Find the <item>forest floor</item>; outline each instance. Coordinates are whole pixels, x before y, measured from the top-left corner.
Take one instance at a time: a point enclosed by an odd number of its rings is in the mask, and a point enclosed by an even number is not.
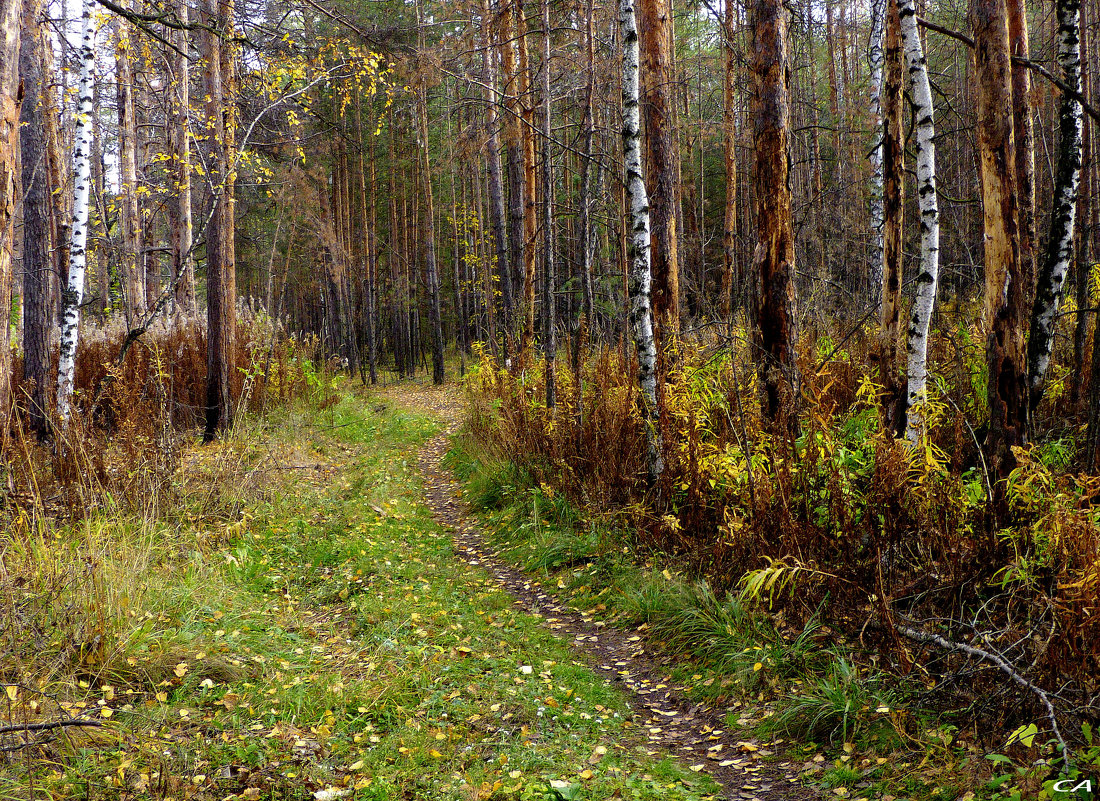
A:
[[[47,706],[65,718],[100,724],[34,732],[34,748],[16,747],[0,769],[0,796],[7,798],[337,799],[554,799],[763,797],[770,769],[743,774],[744,795],[724,792],[702,754],[683,761],[646,735],[657,715],[603,675],[630,656],[609,646],[579,648],[573,638],[584,621],[543,609],[537,614],[511,594],[495,570],[456,558],[450,530],[432,517],[418,465],[421,458],[436,502],[452,490],[433,477],[454,401],[425,388],[412,406],[408,392],[351,393],[320,414],[313,407],[279,412],[229,442],[188,455],[192,477],[208,462],[233,462],[266,486],[256,498],[242,499],[237,521],[188,524],[185,516],[162,521],[129,544],[102,544],[96,558],[107,579],[124,570],[132,582],[105,594],[104,609],[113,644],[71,681],[61,679],[8,690],[8,720],[40,719]],[[686,711],[662,695],[653,705],[674,720]],[[762,755],[754,746],[733,756],[754,768]],[[21,745],[28,732],[5,732],[4,748]],[[70,536],[89,539],[87,527]]]
[[[96,563],[103,572],[103,625],[113,645],[87,663],[76,677],[9,689],[7,720],[42,720],[47,706],[67,718],[99,724],[34,732],[34,748],[24,747],[28,732],[0,732],[0,797],[112,799],[426,799],[548,801],[579,799],[766,799],[882,797],[852,757],[826,758],[815,746],[761,740],[752,733],[767,704],[693,701],[668,661],[651,652],[644,636],[561,601],[550,577],[525,575],[497,556],[461,504],[459,489],[441,463],[462,411],[457,389],[401,384],[375,391],[343,388],[324,411],[305,404],[254,422],[222,444],[189,452],[180,493],[242,493],[220,505],[234,511],[219,523],[178,510],[137,535],[112,535],[96,547]],[[86,525],[58,537],[99,543]],[[230,466],[247,480],[226,483],[214,465]]]

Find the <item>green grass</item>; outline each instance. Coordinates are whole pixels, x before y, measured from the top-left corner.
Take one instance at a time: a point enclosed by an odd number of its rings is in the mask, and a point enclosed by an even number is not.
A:
[[[55,671],[53,688],[97,711],[105,729],[55,742],[52,759],[0,767],[0,797],[27,798],[31,784],[55,797],[306,798],[326,787],[345,789],[356,799],[555,799],[560,798],[701,799],[717,790],[709,779],[645,755],[629,722],[625,700],[497,588],[487,575],[454,559],[450,541],[422,505],[416,466],[417,449],[439,429],[426,417],[350,396],[319,416],[303,406],[248,425],[248,458],[232,457],[243,465],[276,464],[264,492],[219,503],[218,510],[240,508],[238,519],[199,514],[184,502],[171,522],[147,525],[140,536],[121,521],[103,521],[96,546],[105,578],[120,576],[128,564],[142,570],[103,599],[106,656],[82,677]],[[542,564],[548,570],[573,561],[575,554],[562,552]]]
[[[801,629],[794,629],[769,615],[765,606],[734,594],[719,598],[707,583],[681,574],[674,559],[637,549],[632,533],[619,525],[613,514],[578,510],[550,486],[536,486],[516,469],[498,460],[478,461],[487,450],[464,435],[457,438],[448,456],[448,465],[463,482],[466,499],[478,513],[500,553],[571,604],[638,631],[676,657],[669,671],[693,700],[735,706],[726,719],[726,728],[787,745],[786,759],[820,767],[805,773],[806,781],[827,790],[846,788],[849,797],[893,797],[924,801],[962,795],[955,787],[978,787],[989,772],[976,746],[942,739],[951,721],[907,707],[911,689],[904,679],[882,673],[815,615]]]

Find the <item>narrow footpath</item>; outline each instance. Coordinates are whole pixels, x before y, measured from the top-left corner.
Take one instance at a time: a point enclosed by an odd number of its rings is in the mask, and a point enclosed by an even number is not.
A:
[[[820,794],[801,783],[800,766],[786,760],[745,731],[728,728],[726,718],[735,708],[711,707],[689,701],[684,688],[675,684],[651,651],[642,635],[597,621],[590,613],[563,605],[520,571],[498,558],[463,503],[460,487],[442,464],[451,438],[461,423],[461,406],[452,393],[426,390],[409,393],[394,390],[391,394],[395,401],[432,414],[444,423],[444,430],[424,444],[418,458],[428,505],[436,521],[453,537],[456,555],[468,564],[486,572],[515,599],[517,608],[540,619],[553,635],[569,643],[572,650],[613,685],[626,691],[642,746],[650,756],[671,755],[694,772],[711,776],[723,789],[723,797],[735,801],[776,801],[815,798]]]

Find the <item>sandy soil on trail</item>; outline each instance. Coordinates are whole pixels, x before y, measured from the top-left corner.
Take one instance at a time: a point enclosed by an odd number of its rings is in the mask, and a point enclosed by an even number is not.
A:
[[[734,801],[781,801],[821,797],[819,793],[800,781],[804,766],[786,760],[770,745],[753,738],[749,731],[726,728],[725,720],[730,711],[748,719],[747,710],[740,706],[715,708],[688,701],[684,688],[673,683],[641,634],[611,626],[584,612],[565,606],[522,573],[498,559],[461,500],[460,487],[441,464],[451,436],[460,424],[462,412],[461,390],[454,387],[439,388],[406,384],[387,388],[381,396],[398,405],[430,414],[445,422],[445,431],[425,444],[419,458],[428,504],[438,522],[452,532],[457,557],[485,571],[516,599],[517,606],[538,617],[558,637],[569,641],[574,651],[611,682],[626,691],[646,750],[653,755],[671,754],[694,771],[710,775],[724,788],[723,796]]]

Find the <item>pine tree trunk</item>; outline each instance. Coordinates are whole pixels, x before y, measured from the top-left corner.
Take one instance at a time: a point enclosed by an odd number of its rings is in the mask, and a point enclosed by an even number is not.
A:
[[[586,57],[586,80],[584,113],[582,122],[583,136],[583,151],[580,158],[579,240],[578,245],[580,264],[579,275],[582,293],[581,318],[578,335],[583,341],[594,324],[595,315],[593,273],[593,257],[594,245],[593,216],[597,200],[595,193],[598,182],[594,182],[592,174],[595,131],[594,98],[595,91],[594,22],[593,0],[588,0],[586,6],[584,42]]]
[[[726,2],[723,29],[723,54],[724,62],[723,85],[723,154],[726,185],[723,230],[723,269],[721,285],[720,308],[721,319],[732,329],[734,275],[737,271],[738,182],[736,152],[736,103],[737,53],[733,40],[736,23],[734,3]]]
[[[444,362],[444,345],[442,329],[440,289],[436,252],[433,195],[430,170],[426,90],[421,86],[418,90],[418,117],[420,129],[420,144],[421,174],[424,205],[423,220],[423,244],[429,296],[429,320],[432,330],[433,381],[434,385],[442,385],[445,379]]]
[[[629,206],[631,231],[627,249],[630,263],[629,286],[630,324],[638,362],[638,381],[646,440],[646,463],[649,482],[655,484],[663,471],[663,464],[657,396],[656,344],[650,300],[651,282],[651,243],[649,205],[642,166],[640,145],[639,50],[638,34],[633,0],[620,0],[619,17],[622,52],[622,136],[624,156],[624,184]]]
[[[131,34],[127,21],[119,19],[116,23],[117,41],[116,68],[118,124],[119,128],[120,210],[122,237],[122,277],[126,301],[125,310],[129,327],[136,326],[145,311],[145,289],[142,235],[142,223],[137,174],[137,123],[135,114],[133,69],[131,61]]]
[[[1049,237],[1037,283],[1028,344],[1028,376],[1031,410],[1036,409],[1043,395],[1053,347],[1055,328],[1067,274],[1074,254],[1075,226],[1082,158],[1083,110],[1080,102],[1068,93],[1063,93],[1060,112],[1060,135],[1058,164],[1054,188]],[[1058,0],[1058,58],[1066,85],[1075,92],[1081,92],[1081,51],[1079,34],[1080,0]]]
[[[522,0],[514,0],[516,35],[518,50],[518,84],[520,103],[524,183],[523,209],[524,265],[524,288],[525,320],[520,351],[526,351],[535,333],[536,253],[535,249],[537,233],[536,221],[537,203],[534,104],[530,62],[526,38],[527,27]]]
[[[1028,398],[1025,335],[1026,325],[1024,271],[1020,256],[1019,225],[1015,178],[1015,147],[1013,133],[1011,66],[1005,0],[971,0],[971,18],[975,42],[975,78],[977,105],[977,135],[981,167],[984,220],[985,298],[983,321],[988,332],[987,352],[990,428],[986,441],[987,459],[996,478],[1005,479],[1017,462],[1010,449],[1025,442]]]
[[[360,214],[364,231],[363,236],[364,274],[362,308],[369,379],[372,385],[377,383],[376,305],[377,285],[377,186],[375,156],[375,136],[372,130],[365,130],[362,121],[361,100],[357,99],[357,138],[360,145],[359,154],[359,168]],[[364,153],[369,151],[369,188],[368,183],[367,161]]]
[[[42,28],[42,0],[24,0],[19,60],[19,71],[24,93],[20,117],[20,131],[23,234],[22,262],[23,282],[23,382],[32,384],[28,411],[31,429],[41,438],[48,434],[48,398],[50,387],[50,336],[53,326],[50,299],[50,279],[53,268],[51,252],[49,171],[44,114],[46,85],[44,63],[47,51]],[[0,412],[0,421],[7,418]]]
[[[206,230],[207,272],[207,367],[204,442],[210,442],[231,423],[233,414],[233,372],[236,344],[236,307],[234,204],[235,103],[232,92],[233,55],[231,46],[223,43],[222,35],[231,34],[233,25],[233,0],[203,0],[203,23],[214,30],[203,32],[205,54],[204,87],[206,95],[206,133],[209,141],[213,207]]]
[[[509,249],[508,268],[512,287],[526,289],[524,281],[527,245],[525,238],[524,205],[526,194],[526,178],[523,165],[522,125],[518,92],[518,47],[515,40],[515,28],[513,17],[512,0],[500,0],[502,5],[500,16],[500,43],[506,107],[507,112],[503,128],[506,140],[506,149],[508,181],[508,245]],[[521,300],[513,291],[513,314],[505,330],[505,341],[511,341],[520,322],[516,306],[523,302],[524,322],[526,318],[526,293]]]
[[[680,300],[677,222],[677,177],[679,170],[679,152],[673,118],[671,47],[671,0],[641,0],[638,7],[638,25],[641,36],[642,82],[646,93],[642,107],[645,119],[645,137],[647,146],[649,198],[652,229],[651,263],[653,284],[652,293],[653,312],[660,342],[664,342],[667,336],[678,334],[680,329]]]
[[[939,214],[936,190],[936,162],[934,109],[924,52],[916,16],[915,0],[897,0],[901,38],[913,107],[913,115],[917,141],[916,171],[921,237],[921,259],[916,281],[916,294],[911,311],[907,339],[907,394],[906,403],[907,437],[915,445],[924,433],[924,417],[918,406],[927,398],[927,351],[929,327],[938,289],[939,263]]]
[[[545,362],[545,399],[547,408],[554,408],[556,401],[555,359],[556,355],[556,275],[553,202],[555,190],[553,165],[551,99],[551,35],[549,11],[549,0],[541,0],[543,36],[542,75],[542,138],[543,150],[542,161],[543,221],[543,296],[542,345]]]
[[[789,118],[787,12],[780,0],[752,0],[750,7],[750,26],[753,31],[751,62],[753,77],[753,119],[756,156],[755,181],[757,208],[757,242],[754,258],[754,273],[757,283],[755,330],[756,355],[766,419],[774,421],[779,429],[792,429],[798,421],[793,411],[784,401],[794,402],[797,396],[795,353],[796,337],[794,243],[791,219],[791,197],[789,167]]]
[[[19,178],[18,171],[19,127],[18,80],[21,0],[0,0],[0,27],[6,34],[0,42],[0,448],[8,442],[8,422],[11,400],[11,361],[9,327],[12,289],[13,226]]]
[[[490,26],[490,0],[482,0],[482,72],[485,85],[487,142],[485,146],[488,169],[489,215],[495,261],[502,304],[502,323],[504,331],[504,351],[506,358],[509,351],[509,338],[513,317],[512,272],[509,268],[504,201],[503,172],[500,154],[499,124],[497,110],[498,103],[495,59]],[[495,300],[490,293],[485,302],[495,306]]]
[[[90,209],[93,90],[95,59],[95,23],[93,13],[93,0],[84,0],[80,49],[81,72],[78,88],[78,108],[73,159],[75,168],[72,233],[67,286],[62,296],[62,317],[57,386],[57,410],[63,425],[70,420],[76,357],[79,335],[80,309],[83,297],[89,213]]]

